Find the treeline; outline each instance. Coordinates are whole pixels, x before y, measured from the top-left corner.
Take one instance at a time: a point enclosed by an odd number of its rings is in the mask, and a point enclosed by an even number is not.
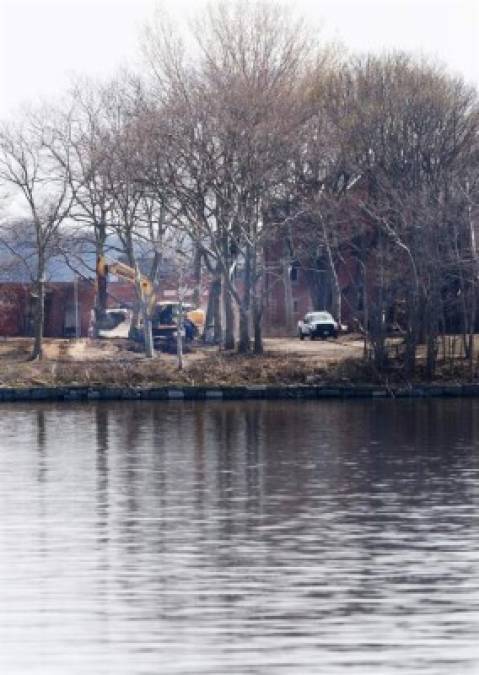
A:
[[[67,256],[82,236],[95,242],[97,255],[104,255],[109,234],[114,233],[129,264],[139,270],[138,247],[150,252],[149,276],[154,280],[165,256],[173,257],[197,278],[206,269],[211,281],[209,314],[224,348],[261,353],[266,273],[286,285],[290,268],[300,266],[309,280],[314,306],[330,308],[340,322],[344,303],[367,339],[368,353],[380,371],[388,364],[387,338],[393,326],[402,337],[401,359],[408,376],[416,369],[418,344],[426,344],[427,372],[433,376],[441,339],[453,325],[460,331],[471,368],[475,367],[473,334],[477,323],[478,262],[475,237],[479,188],[479,111],[476,91],[435,64],[400,53],[381,56],[352,57],[318,43],[304,21],[270,2],[214,4],[191,28],[185,39],[165,21],[152,22],[142,39],[146,62],[144,76],[125,74],[104,85],[79,81],[60,106],[28,112],[16,124],[3,124],[0,136],[0,180],[23,200],[30,212],[22,227],[3,220],[1,242],[15,253],[27,237],[35,249],[31,271],[39,296],[34,355],[41,355],[44,280],[48,256],[60,248]],[[139,308],[145,327],[150,326],[149,307],[142,301],[139,273],[137,283]],[[281,248],[281,267],[270,264],[269,252]],[[105,312],[106,296],[97,293],[97,317]],[[349,275],[348,294],[342,293],[340,278]]]

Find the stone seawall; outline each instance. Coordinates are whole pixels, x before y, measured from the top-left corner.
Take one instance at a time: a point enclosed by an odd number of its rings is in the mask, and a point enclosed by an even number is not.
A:
[[[287,399],[304,400],[335,399],[375,399],[453,397],[466,397],[479,396],[479,384],[417,385],[406,387],[388,387],[359,385],[339,385],[307,386],[297,385],[285,386],[259,385],[228,387],[175,387],[125,388],[87,387],[42,387],[20,388],[0,388],[0,402],[73,401],[90,401],[107,400],[111,401],[132,400],[240,400],[252,399],[273,400]]]

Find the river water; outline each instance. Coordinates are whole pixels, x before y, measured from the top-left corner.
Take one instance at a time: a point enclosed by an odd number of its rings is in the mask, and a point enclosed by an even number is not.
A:
[[[467,674],[479,671],[479,400],[444,400],[440,401],[135,403],[66,405],[5,405],[0,415],[0,672],[9,675],[257,675],[308,675]]]

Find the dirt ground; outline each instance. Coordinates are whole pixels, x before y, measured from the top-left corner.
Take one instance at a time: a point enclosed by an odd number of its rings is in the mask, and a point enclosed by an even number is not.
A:
[[[360,335],[349,334],[334,340],[301,341],[297,338],[267,338],[264,342],[265,353],[260,356],[253,355],[243,356],[229,352],[221,352],[216,347],[194,346],[184,357],[184,370],[178,371],[176,355],[161,353],[153,359],[146,359],[135,344],[125,340],[81,340],[46,339],[44,346],[45,358],[41,361],[29,362],[32,345],[32,339],[0,339],[0,387],[60,386],[80,385],[85,386],[140,387],[174,385],[207,386],[227,386],[257,384],[285,385],[290,384],[310,384],[406,381],[399,363],[393,361],[390,369],[381,374],[377,372],[372,361],[362,359],[364,345]],[[435,381],[460,381],[471,376],[461,350],[461,340],[451,335],[440,349],[441,365],[436,369]],[[418,366],[414,380],[425,381],[425,354],[423,347],[418,350]],[[394,338],[389,342],[394,357],[394,348],[399,342]],[[476,353],[479,353],[479,334],[476,338]],[[473,378],[479,377],[479,362]]]
[[[265,340],[265,354],[261,356],[240,356],[235,354],[219,352],[216,347],[197,346],[184,356],[184,371],[178,372],[176,355],[160,353],[153,361],[145,358],[134,345],[125,340],[102,340],[82,339],[78,340],[44,339],[44,359],[40,362],[32,362],[28,360],[32,345],[31,339],[25,338],[0,339],[0,386],[22,386],[74,384],[103,384],[107,386],[141,386],[171,384],[212,385],[310,383],[327,379],[331,372],[350,360],[362,356],[363,343],[359,336],[347,335],[335,340],[301,341],[297,338],[270,338]]]
[[[364,342],[360,336],[351,334],[339,337],[338,339],[318,340],[311,341],[306,339],[302,341],[297,338],[265,338],[264,343],[265,351],[273,355],[292,356],[305,359],[318,365],[327,364],[333,362],[338,362],[350,358],[359,357],[362,355]]]
[[[138,360],[144,358],[127,340],[98,340],[83,338],[76,340],[46,338],[44,342],[44,354],[46,359],[56,361],[90,362],[95,361],[128,360]],[[363,348],[363,341],[359,336],[347,335],[334,340],[306,340],[302,341],[297,338],[265,338],[264,343],[265,353],[269,355],[292,356],[321,364],[361,355]],[[0,366],[9,361],[23,361],[27,359],[32,347],[32,340],[28,338],[0,338]],[[185,364],[205,358],[211,353],[218,352],[216,348],[197,345],[185,356]],[[160,358],[170,362],[176,362],[175,355],[161,353]]]

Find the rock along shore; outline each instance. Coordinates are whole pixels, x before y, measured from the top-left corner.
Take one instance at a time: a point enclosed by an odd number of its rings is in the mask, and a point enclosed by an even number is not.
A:
[[[479,384],[418,385],[389,387],[357,384],[359,385],[295,385],[283,386],[265,385],[206,387],[171,386],[139,388],[117,387],[118,388],[75,386],[0,388],[0,402],[76,401],[164,400],[282,400],[286,399],[305,400],[334,399],[376,399],[454,397],[470,397],[479,396]]]

